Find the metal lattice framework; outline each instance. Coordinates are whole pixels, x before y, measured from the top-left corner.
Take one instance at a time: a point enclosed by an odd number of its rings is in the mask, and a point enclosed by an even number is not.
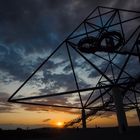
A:
[[[111,111],[116,112],[116,107],[114,103],[114,99],[112,93],[113,88],[116,87],[120,90],[123,98],[123,107],[125,111],[133,109],[138,109],[140,104],[140,87],[139,89],[140,78],[139,71],[136,76],[135,69],[139,70],[135,66],[139,67],[140,61],[140,27],[139,23],[140,17],[140,12],[121,9],[111,8],[99,6],[89,14],[71,34],[61,43],[41,65],[28,77],[25,81],[12,95],[8,100],[9,102],[33,105],[38,105],[54,107],[63,108],[70,108],[84,110],[82,113],[82,117],[77,118],[67,123],[66,123],[65,127],[68,127],[87,119],[91,116],[95,115],[99,111]],[[69,59],[70,65],[74,79],[74,82],[76,86],[75,90],[66,91],[57,93],[51,94],[32,96],[26,97],[14,98],[15,96],[26,84],[49,60],[60,48],[65,48]],[[96,83],[92,86],[88,88],[80,88],[73,59],[73,51],[76,55],[84,60],[84,62],[91,66],[94,71],[98,73],[99,77]],[[71,94],[78,94],[80,103],[80,106],[75,106],[51,104],[44,104],[40,102],[30,102],[30,100],[37,99],[62,96],[65,95],[69,95]],[[84,103],[81,94],[83,92],[90,92]],[[98,60],[102,62],[102,67],[96,64]]]

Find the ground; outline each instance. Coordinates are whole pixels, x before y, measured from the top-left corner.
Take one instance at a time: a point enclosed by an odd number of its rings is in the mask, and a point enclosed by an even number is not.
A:
[[[119,133],[118,128],[94,128],[82,129],[78,128],[72,129],[48,128],[44,128],[29,130],[24,130],[20,129],[14,130],[0,130],[0,139],[7,140],[15,139],[26,140],[64,140],[100,140],[104,139],[113,140],[124,139],[130,140],[134,139],[134,140],[139,137],[140,137],[140,127],[138,126],[136,127],[129,127],[127,131],[128,132],[126,132],[122,134]]]

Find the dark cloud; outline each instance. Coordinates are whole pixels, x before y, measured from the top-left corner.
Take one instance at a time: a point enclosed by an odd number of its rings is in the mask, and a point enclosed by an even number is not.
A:
[[[75,107],[80,105],[80,101],[79,98],[78,93],[73,93],[75,94],[71,94],[59,96],[49,97],[45,99],[47,100],[41,99],[41,102],[39,103],[54,105],[69,106],[73,107],[74,105]],[[40,89],[40,95],[48,95],[52,94],[53,95],[54,93],[58,93],[63,92],[60,90],[69,91],[75,90],[75,87],[73,87],[73,80],[72,82],[68,81],[67,83],[67,79],[63,81],[62,80],[61,78],[57,78],[59,79],[55,79],[54,83],[55,84],[50,86],[49,83],[50,85],[50,81],[47,85],[46,83],[46,87],[42,89]]]
[[[113,6],[117,7],[115,8],[119,8],[128,9],[140,11],[139,10],[140,4],[139,6],[138,0],[135,0],[132,4],[132,1],[130,0],[123,1],[119,0],[115,0],[113,4]]]
[[[33,68],[35,65],[31,60],[29,65],[29,63],[24,63],[24,59],[22,53],[20,52],[18,52],[14,49],[8,49],[7,47],[3,46],[1,46],[0,49],[0,57],[1,55],[0,64],[0,69],[4,74],[6,71],[7,75],[7,78],[12,76],[12,79],[10,80],[17,80],[21,81],[25,80],[25,76],[26,77],[32,72]],[[5,56],[6,53],[6,58]]]
[[[34,111],[39,113],[43,111],[44,112],[50,111],[49,110],[49,109],[45,107],[40,106],[28,105],[22,104],[21,107],[26,111]]]
[[[58,45],[64,38],[67,35],[72,31],[74,27],[78,25],[81,20],[93,9],[102,2],[103,5],[103,1],[93,1],[89,0],[87,1],[71,0],[67,1],[61,0],[63,1],[56,0],[52,2],[51,0],[45,1],[47,0],[40,0],[42,1],[34,0],[19,0],[21,1],[15,0],[12,1],[8,0],[1,0],[0,3],[0,20],[1,18],[0,27],[1,27],[0,34],[2,38],[2,41],[10,46],[13,44],[17,47],[21,47],[26,50],[26,54],[30,53],[39,52],[39,51],[51,49],[53,47]],[[109,0],[105,2],[108,4]]]
[[[137,1],[132,4],[130,0],[127,1],[127,3],[119,0],[113,1],[113,2],[109,0],[105,1],[100,0],[98,1],[86,0],[88,1],[78,0],[63,1],[56,0],[52,2],[51,0],[45,1],[47,0],[12,0],[14,1],[6,0],[0,0],[0,35],[1,37],[0,42],[5,46],[13,50],[19,50],[26,55],[30,53],[41,53],[45,50],[46,52],[55,47],[59,44],[57,43],[60,42],[73,30],[92,9],[99,5],[104,5],[117,7],[122,6],[119,8],[126,8],[133,9],[133,7],[138,7]],[[14,63],[9,66],[4,67],[8,72],[9,67],[19,67],[19,71],[23,71],[26,66],[17,65]],[[15,62],[19,62],[19,60],[23,61],[19,53],[14,54],[14,51],[10,54],[15,58]],[[8,59],[10,55],[4,54],[5,61],[10,62]],[[11,74],[12,72],[14,76],[14,70],[10,68]]]
[[[14,105],[16,104],[12,104],[8,102],[7,101],[9,97],[9,94],[8,93],[0,92],[0,113],[19,113],[17,111],[18,107],[16,106]],[[23,104],[19,106],[22,107],[24,110],[29,111],[37,111],[35,112],[46,111],[44,112],[48,111],[48,108],[39,106],[25,105],[24,106]]]
[[[0,113],[15,113],[14,109],[16,108],[11,104],[7,102],[7,99],[9,95],[8,93],[0,92]]]
[[[47,122],[51,120],[52,119],[46,119],[41,122]]]
[[[26,101],[24,102],[27,103],[37,103],[45,105],[56,105],[65,106],[76,107],[80,107],[80,103],[78,99],[78,98],[74,98],[73,102],[71,102],[70,103],[69,98],[73,97],[71,95],[65,96],[61,95],[63,96],[50,97],[45,99],[43,98],[44,99],[40,98],[38,101],[38,99],[34,99]],[[24,110],[29,111],[35,111],[39,113],[43,111],[44,112],[58,111],[63,112],[71,113],[75,113],[79,114],[79,110],[77,109],[66,108],[60,107],[62,108],[58,107],[44,106],[28,105],[29,104],[24,105],[26,104],[21,104],[21,106]],[[78,93],[77,96],[78,97]]]
[[[64,91],[72,91],[77,89],[73,73],[72,74],[72,70],[70,73],[55,73],[48,71],[44,71],[43,76],[44,74],[44,78],[42,78],[42,82],[46,84],[46,87],[44,89],[40,89],[41,93],[56,93],[64,89]],[[80,89],[84,87],[89,86],[89,84],[85,81],[81,79],[78,76],[77,79],[79,86]]]

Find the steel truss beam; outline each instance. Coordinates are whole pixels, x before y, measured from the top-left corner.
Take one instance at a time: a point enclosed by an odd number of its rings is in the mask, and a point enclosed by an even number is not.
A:
[[[122,91],[122,96],[123,94],[124,99],[127,99],[127,103],[124,102],[124,110],[127,111],[139,107],[140,103],[137,98],[140,96],[140,90],[136,86],[140,83],[140,79],[134,77],[125,69],[132,56],[138,58],[140,63],[140,47],[139,49],[140,43],[140,25],[135,28],[131,35],[127,39],[124,28],[124,24],[135,20],[140,19],[140,12],[129,10],[113,8],[99,6],[93,10],[79,25],[52,53],[47,57],[47,59],[42,62],[35,70],[23,83],[13,94],[9,97],[8,102],[32,105],[46,106],[46,107],[78,109],[83,110],[90,110],[86,115],[86,119],[94,115],[99,111],[108,111],[117,112],[114,103],[113,96],[111,91],[115,86],[119,87]],[[37,96],[33,96],[17,98],[14,98],[27,83],[49,60],[53,56],[58,52],[60,48],[65,46],[67,51],[73,76],[74,76],[74,82],[76,86],[76,90],[67,91],[58,93],[41,95]],[[99,42],[104,33],[108,34],[113,27],[115,31],[115,27],[119,28],[121,37],[123,38],[122,46],[119,48],[110,52],[107,50],[101,51],[98,55],[96,48],[94,53],[92,52],[93,57],[97,57],[101,59],[106,62],[107,66],[104,70],[102,70],[86,57],[85,53],[84,53],[78,49],[78,42],[73,40],[82,40],[85,36],[88,40],[88,37],[97,33],[99,33],[93,37],[97,39],[95,44]],[[100,78],[97,82],[96,86],[80,89],[75,70],[75,67],[73,63],[71,50],[72,50],[83,59],[95,70],[100,74]],[[41,99],[45,98],[49,99],[51,97],[61,96],[71,94],[78,94],[80,104],[78,107],[76,106],[57,105],[53,104],[45,104],[37,102],[31,102],[35,99]],[[139,14],[138,16],[132,17],[128,19],[122,20],[121,12],[125,12]],[[123,66],[118,65],[113,61],[119,56],[126,56],[125,62],[124,62]],[[84,104],[80,93],[86,91],[90,91],[91,93]],[[70,122],[65,125],[66,127],[74,125],[75,123],[79,123],[83,119],[80,117]],[[124,50],[123,51],[123,47],[129,46],[129,42],[132,40],[134,42],[132,47],[130,51]],[[95,23],[91,21],[98,18],[100,19],[101,25]],[[112,78],[106,73],[109,67],[111,67]],[[82,25],[83,27],[83,32],[75,34]],[[99,99],[102,105],[98,106],[94,106]],[[120,70],[119,74],[115,75],[115,68]],[[106,53],[109,59],[103,57],[102,52]],[[104,16],[108,17],[108,14],[111,14],[107,21],[104,20]],[[130,92],[133,93],[133,100],[129,96]],[[114,23],[113,22],[116,16],[119,20]],[[100,94],[94,97],[96,90]],[[124,79],[122,78],[123,74],[128,75]],[[110,39],[108,40],[114,39],[110,36],[105,40]],[[96,11],[99,15],[93,15]],[[135,35],[137,39],[133,40],[133,38]],[[104,97],[107,95],[108,96],[108,100]],[[92,30],[87,30],[89,26]],[[115,55],[111,58],[112,53]],[[120,82],[121,79],[124,82]],[[104,12],[101,10],[106,10]],[[96,47],[101,47],[100,45]],[[138,36],[137,34],[138,31]]]

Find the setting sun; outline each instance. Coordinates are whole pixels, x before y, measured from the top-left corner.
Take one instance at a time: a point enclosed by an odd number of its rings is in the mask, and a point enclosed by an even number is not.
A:
[[[57,122],[56,126],[57,125],[59,127],[63,126],[63,122]]]

